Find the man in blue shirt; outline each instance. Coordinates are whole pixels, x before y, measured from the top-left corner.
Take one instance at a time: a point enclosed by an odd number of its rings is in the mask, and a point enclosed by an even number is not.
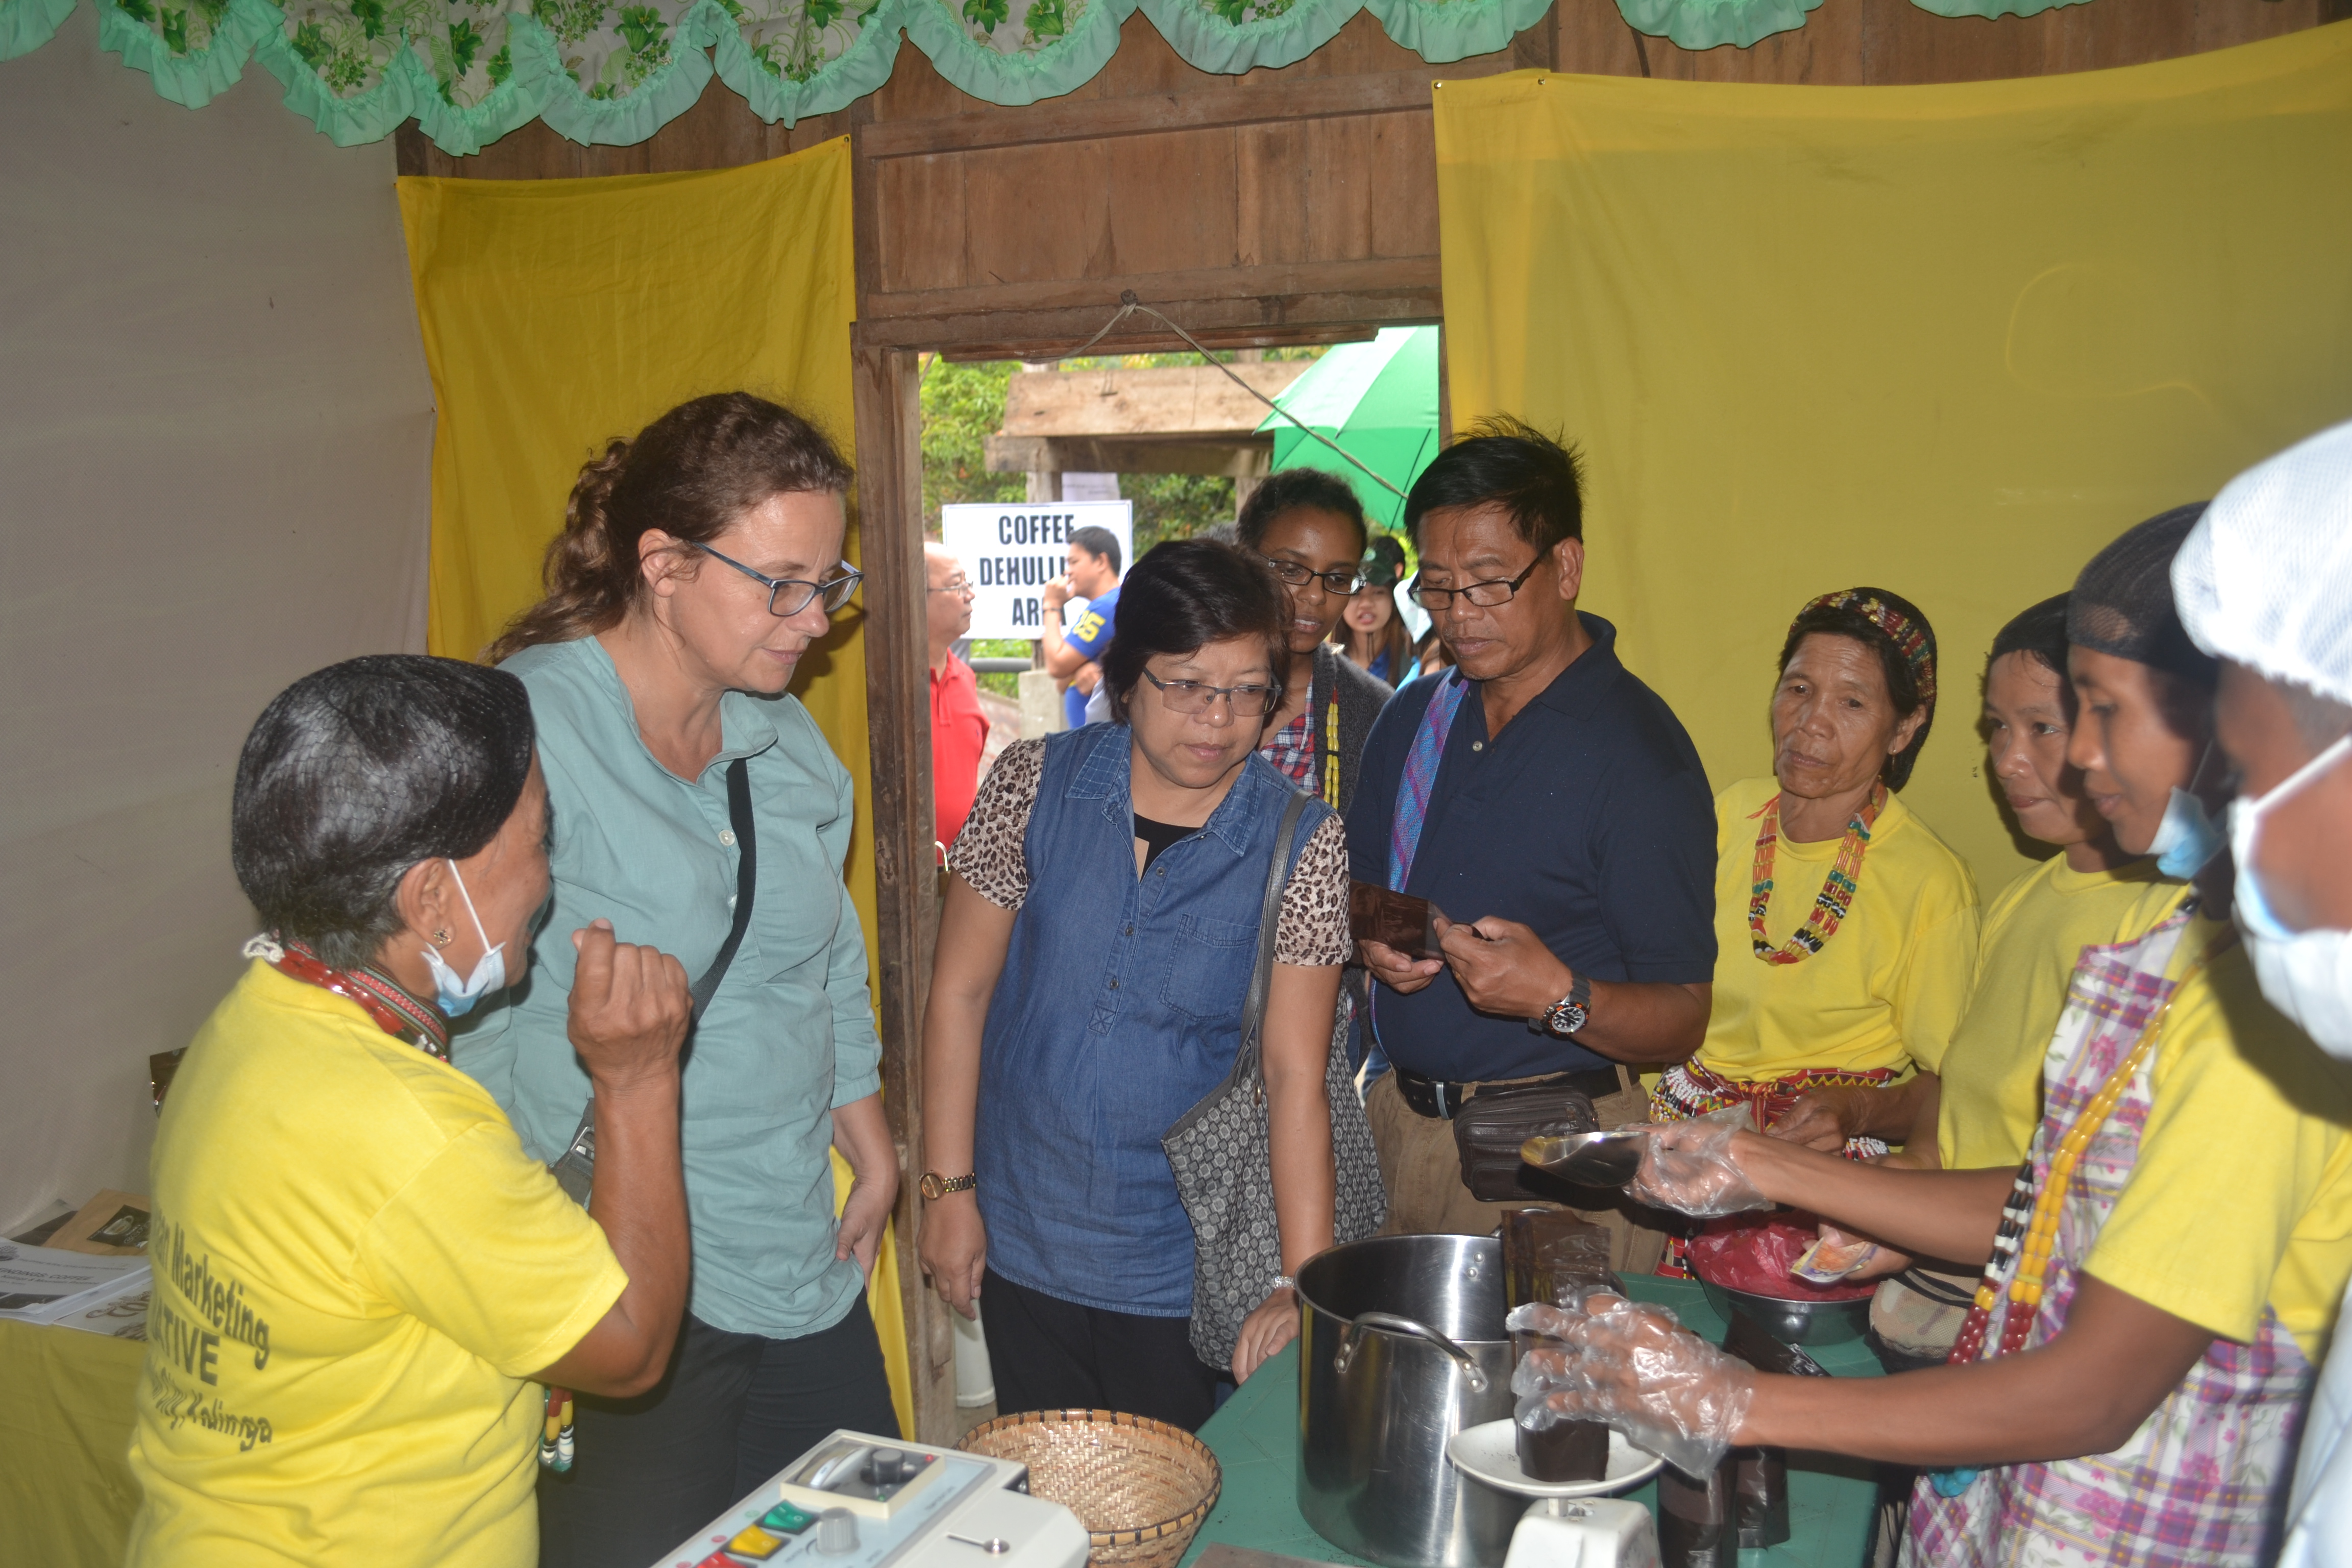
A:
[[[1646,1101],[1633,1074],[1686,1058],[1702,1042],[1712,990],[1714,825],[1711,793],[1696,751],[1673,710],[1618,660],[1612,625],[1575,608],[1584,565],[1580,473],[1570,450],[1513,420],[1494,419],[1445,449],[1412,486],[1404,518],[1421,558],[1412,589],[1456,666],[1403,688],[1370,731],[1348,823],[1353,877],[1427,899],[1451,921],[1440,957],[1416,960],[1376,942],[1358,946],[1374,981],[1373,1024],[1392,1068],[1366,1095],[1396,1232],[1487,1234],[1510,1205],[1479,1203],[1463,1182],[1450,1119],[1482,1089],[1538,1082],[1579,1087],[1593,1097],[1603,1127],[1646,1119]],[[1618,1268],[1654,1268],[1661,1239],[1617,1207],[1580,1212],[1610,1228]]]
[[[1089,525],[1071,531],[1065,575],[1045,584],[1041,593],[1043,649],[1047,671],[1067,683],[1064,695],[1069,729],[1083,727],[1087,699],[1100,680],[1099,660],[1114,635],[1122,554],[1118,536],[1107,528]],[[1062,624],[1065,605],[1073,595],[1089,600],[1085,612],[1065,636]]]

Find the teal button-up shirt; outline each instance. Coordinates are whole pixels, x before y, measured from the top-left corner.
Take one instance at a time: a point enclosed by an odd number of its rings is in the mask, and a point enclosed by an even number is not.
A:
[[[847,1313],[863,1283],[855,1262],[835,1259],[830,1111],[877,1091],[879,1058],[861,927],[841,876],[853,821],[853,782],[798,700],[727,693],[721,703],[723,746],[696,780],[680,779],[656,761],[640,737],[631,700],[607,654],[594,637],[527,649],[504,663],[529,689],[551,806],[552,909],[532,942],[529,973],[502,1005],[467,1020],[453,1041],[454,1062],[488,1088],[539,1159],[562,1152],[591,1093],[565,1029],[575,959],[570,933],[603,916],[621,941],[658,946],[698,979],[730,931],[738,866],[724,784],[729,763],[747,757],[756,833],[756,897],[750,925],[725,978],[695,1027],[683,1078],[683,1156],[693,1245],[691,1312],[719,1330],[791,1339],[831,1326]]]

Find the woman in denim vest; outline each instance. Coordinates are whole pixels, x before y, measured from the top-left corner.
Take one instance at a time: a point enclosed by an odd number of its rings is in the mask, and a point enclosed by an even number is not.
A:
[[[1333,1240],[1335,1177],[1325,1077],[1340,966],[1348,955],[1346,853],[1339,817],[1311,804],[1288,843],[1274,842],[1293,787],[1255,749],[1284,693],[1287,612],[1280,584],[1263,561],[1226,544],[1197,541],[1159,545],[1129,574],[1105,669],[1114,721],[1009,747],[991,773],[954,847],[924,1040],[926,1200],[921,1260],[947,1301],[970,1317],[986,1289],[985,1330],[1001,1408],[1109,1407],[1196,1428],[1212,1412],[1219,1370],[1202,1363],[1188,1342],[1195,1242],[1160,1138],[1230,1073],[1238,1047],[1271,857],[1289,861],[1262,1041],[1284,1271],[1244,1326],[1229,1373],[1243,1380],[1297,1331],[1289,1273]]]

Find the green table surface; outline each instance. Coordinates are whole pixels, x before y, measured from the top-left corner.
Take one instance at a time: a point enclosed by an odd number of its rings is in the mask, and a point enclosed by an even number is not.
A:
[[[1364,1564],[1316,1534],[1300,1515],[1296,1500],[1298,1440],[1298,1373],[1295,1342],[1241,1386],[1198,1434],[1218,1457],[1223,1469],[1223,1492],[1182,1562],[1185,1568],[1213,1542],[1340,1564]],[[1791,1453],[1789,1463],[1790,1539],[1778,1546],[1739,1553],[1742,1568],[1801,1564],[1808,1568],[1856,1568],[1863,1563],[1874,1522],[1876,1486],[1869,1465],[1831,1457]],[[1719,1344],[1727,1326],[1695,1281],[1642,1278],[1627,1281],[1631,1296],[1669,1306],[1692,1331]],[[1878,1376],[1882,1370],[1865,1344],[1858,1342],[1808,1349],[1808,1353],[1836,1376]],[[1655,1510],[1654,1481],[1624,1495]]]

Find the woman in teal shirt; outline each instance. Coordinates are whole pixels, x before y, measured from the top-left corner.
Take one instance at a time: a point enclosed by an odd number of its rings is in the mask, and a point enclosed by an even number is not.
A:
[[[859,580],[841,560],[847,468],[822,434],[787,409],[739,392],[683,404],[584,468],[547,562],[548,598],[516,620],[490,653],[529,689],[550,794],[552,909],[531,949],[535,970],[517,1002],[454,1043],[457,1060],[499,1100],[530,1150],[545,1160],[563,1153],[590,1092],[564,1027],[573,957],[564,934],[601,916],[623,941],[656,942],[701,977],[730,934],[740,855],[750,849],[756,869],[751,912],[722,977],[698,1014],[683,1076],[682,1145],[694,1251],[692,1295],[669,1375],[653,1394],[625,1402],[580,1401],[574,1468],[541,1480],[542,1562],[643,1568],[834,1427],[897,1430],[864,1288],[898,1182],[882,1107],[862,931],[840,874],[852,828],[853,782],[789,688],[799,662]],[[738,842],[727,779],[740,760],[748,784],[751,844]],[[828,1146],[840,1148],[856,1181],[836,1226]]]

